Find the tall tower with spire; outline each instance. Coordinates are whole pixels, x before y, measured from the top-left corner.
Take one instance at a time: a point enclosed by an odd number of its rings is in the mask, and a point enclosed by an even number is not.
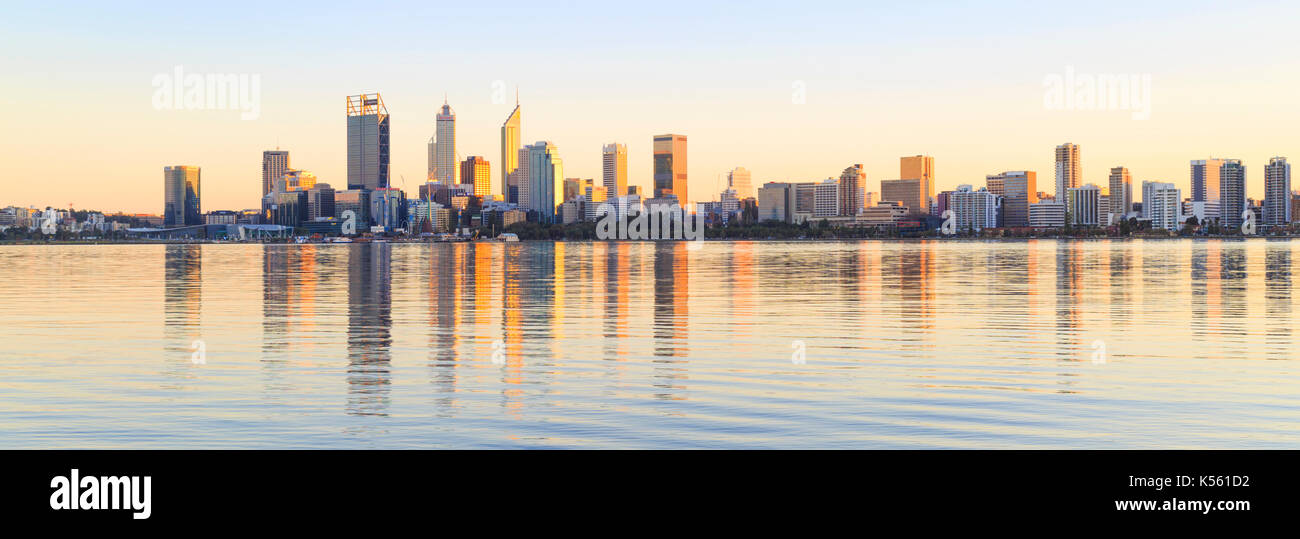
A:
[[[456,147],[455,115],[444,96],[444,103],[436,117],[435,166],[434,175],[436,180],[448,186],[459,183],[458,178],[459,174]]]
[[[507,203],[519,203],[519,158],[521,127],[521,113],[517,89],[516,94],[516,106],[501,127],[501,174],[502,196]]]

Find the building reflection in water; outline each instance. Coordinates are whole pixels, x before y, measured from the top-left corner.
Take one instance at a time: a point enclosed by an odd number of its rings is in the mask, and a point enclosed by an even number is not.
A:
[[[164,338],[167,361],[164,366],[164,374],[175,377],[188,377],[192,367],[194,354],[201,352],[206,354],[207,343],[202,341],[201,326],[202,298],[202,245],[166,245],[164,255]]]
[[[686,340],[688,336],[689,312],[689,253],[685,241],[658,242],[653,245],[654,297],[653,317],[654,355],[658,357],[654,362],[653,375],[657,398],[672,400],[684,399],[685,386],[678,382],[686,378],[686,370],[679,365],[685,360],[671,358],[684,358],[689,352]]]
[[[1292,304],[1291,247],[1290,241],[1270,241],[1266,244],[1265,265],[1265,307],[1267,319],[1266,328],[1266,356],[1270,359],[1291,359],[1292,338],[1290,329],[1293,308]]]
[[[624,242],[600,242],[595,245],[593,260],[600,262],[593,265],[593,273],[598,276],[603,275],[603,285],[600,289],[604,291],[603,310],[603,346],[602,357],[607,360],[623,361],[627,354],[626,341],[629,335],[628,329],[629,252],[629,245]]]
[[[934,331],[934,268],[933,257],[934,241],[923,241],[916,244],[903,245],[898,256],[899,309],[898,316],[906,328],[900,335],[907,349],[922,352],[932,351],[936,348],[932,338]]]
[[[281,391],[292,388],[284,375],[289,363],[300,357],[312,357],[311,349],[316,345],[311,334],[319,315],[316,311],[316,293],[319,277],[317,273],[319,251],[315,245],[298,246],[267,244],[262,246],[262,360],[266,390]]]
[[[1057,356],[1064,360],[1080,360],[1091,356],[1084,353],[1083,344],[1078,333],[1080,310],[1079,306],[1081,289],[1081,259],[1082,241],[1056,241],[1056,275],[1057,279],[1056,294],[1056,310]]]
[[[348,332],[347,343],[349,364],[347,374],[348,394],[347,413],[353,415],[388,415],[391,378],[392,311],[391,284],[391,246],[387,243],[367,243],[349,245],[348,320]]]
[[[435,400],[440,410],[452,411],[455,401],[455,394],[458,377],[457,370],[456,336],[459,323],[457,300],[462,291],[458,288],[462,278],[456,266],[464,261],[464,243],[451,246],[440,244],[428,244],[423,246],[424,262],[427,266],[428,350],[430,366],[432,370],[432,383],[437,396]]]

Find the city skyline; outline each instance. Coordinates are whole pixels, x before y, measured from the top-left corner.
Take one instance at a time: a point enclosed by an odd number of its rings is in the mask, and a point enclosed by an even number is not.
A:
[[[403,37],[383,46],[392,63],[365,65],[323,37],[322,52],[306,56],[301,44],[268,34],[241,43],[213,40],[247,21],[230,15],[216,18],[195,37],[209,46],[152,49],[144,39],[126,37],[100,50],[87,44],[105,32],[91,14],[66,16],[54,26],[37,6],[17,6],[0,41],[29,53],[5,61],[13,76],[0,83],[8,95],[25,95],[32,105],[13,111],[15,121],[33,129],[3,134],[0,175],[7,179],[7,205],[79,207],[157,214],[156,169],[165,163],[188,163],[205,168],[205,208],[240,209],[256,201],[261,152],[277,147],[294,152],[294,163],[336,187],[345,186],[346,158],[338,148],[342,130],[334,116],[339,95],[381,91],[393,118],[391,185],[413,191],[425,174],[428,143],[444,96],[457,109],[459,154],[494,156],[500,153],[499,123],[511,113],[516,87],[530,115],[520,141],[552,140],[560,149],[571,177],[600,178],[602,145],[615,140],[628,145],[628,183],[652,191],[652,136],[678,132],[691,137],[690,190],[695,200],[713,200],[726,185],[726,172],[740,166],[752,171],[754,186],[770,181],[820,181],[851,163],[864,163],[869,192],[883,179],[892,179],[898,157],[921,154],[935,157],[939,192],[1006,170],[1032,170],[1049,178],[1054,168],[1045,148],[1068,141],[1081,145],[1082,184],[1107,185],[1107,172],[1118,165],[1130,169],[1134,183],[1162,180],[1190,193],[1188,161],[1226,155],[1251,166],[1246,196],[1263,199],[1263,168],[1271,157],[1289,155],[1300,143],[1276,114],[1292,82],[1277,75],[1296,61],[1278,56],[1279,38],[1257,28],[1278,23],[1293,6],[1256,4],[1189,11],[1166,3],[1124,8],[1169,24],[1139,26],[1113,20],[1119,5],[1104,6],[1046,31],[1050,13],[1036,14],[1020,6],[959,7],[934,17],[934,28],[961,30],[924,51],[913,50],[892,31],[859,38],[817,37],[816,12],[788,16],[780,27],[810,38],[793,49],[725,38],[779,27],[763,9],[734,14],[706,7],[692,15],[705,25],[731,16],[751,24],[745,31],[718,27],[718,34],[697,44],[701,57],[751,58],[744,47],[771,47],[773,60],[720,67],[693,59],[668,81],[654,81],[622,64],[675,62],[683,49],[674,46],[666,57],[644,49],[647,30],[627,28],[631,15],[598,15],[562,9],[557,23],[569,29],[595,30],[611,45],[561,60],[518,62],[524,42],[541,34],[515,20],[501,22],[520,34],[494,43],[471,37],[432,55],[422,41]],[[234,110],[155,110],[150,104],[150,79],[177,66],[199,73],[248,73],[261,75],[260,117],[245,122]],[[1085,73],[1149,73],[1153,81],[1150,119],[1136,121],[1124,110],[1053,110],[1044,106],[1044,79],[1069,69]],[[971,21],[1000,16],[1033,29],[1015,40],[992,39],[968,53],[955,48],[973,33]],[[409,63],[450,62],[465,74],[445,81],[410,74]],[[163,28],[180,15],[128,11],[127,27]],[[879,24],[916,20],[923,11],[891,6],[875,10]],[[1207,110],[1246,122],[1247,128],[1227,131],[1203,121]],[[568,41],[541,42],[545,52],[580,50]],[[20,45],[54,38],[68,43],[48,50]],[[1185,48],[1184,59],[1170,58],[1155,49],[1173,46]],[[1077,50],[1071,43],[1093,43],[1115,37],[1106,47]],[[418,10],[398,30],[434,15]],[[85,48],[86,59],[68,58],[69,47]],[[340,76],[332,72],[340,63],[358,68]],[[622,23],[623,36],[599,22]],[[1221,50],[1234,36],[1247,44]],[[255,50],[268,58],[242,63]],[[618,76],[591,77],[600,70],[614,70]],[[997,65],[974,60],[997,55]],[[1208,39],[1200,29],[1221,28]]]

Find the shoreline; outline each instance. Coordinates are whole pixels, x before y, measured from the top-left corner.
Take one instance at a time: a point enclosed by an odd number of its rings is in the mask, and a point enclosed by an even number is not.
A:
[[[318,245],[413,244],[510,243],[647,243],[704,241],[705,242],[773,242],[796,243],[834,243],[872,241],[883,242],[1021,242],[1034,240],[1081,241],[1132,241],[1137,240],[1174,241],[1241,240],[1261,239],[1278,241],[1300,239],[1300,236],[1243,235],[1219,235],[1215,236],[1190,236],[1082,237],[1060,236],[1025,237],[912,237],[820,238],[708,238],[701,240],[666,239],[662,240],[619,240],[579,239],[570,240],[532,239],[522,239],[512,242],[489,239],[466,241],[432,241],[397,239],[343,242],[309,242],[277,241],[273,242],[205,240],[175,241],[118,241],[114,240],[60,241],[10,241],[0,240],[0,246],[61,246],[84,245]]]

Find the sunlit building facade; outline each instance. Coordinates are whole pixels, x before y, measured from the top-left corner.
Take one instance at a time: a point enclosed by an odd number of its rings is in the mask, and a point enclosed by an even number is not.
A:
[[[935,191],[934,158],[930,156],[918,155],[900,158],[900,179],[915,179],[920,181],[922,189],[922,200],[926,206],[922,213],[931,212],[930,207],[934,203]]]
[[[1068,190],[1081,186],[1081,167],[1079,146],[1068,142],[1056,147],[1055,152],[1055,199],[1059,201],[1066,200]]]
[[[687,153],[687,139],[686,135],[666,134],[653,136],[653,169],[654,197],[659,198],[669,194],[675,195],[680,204],[684,205],[689,202],[688,194]]]
[[[520,162],[519,158],[521,145],[520,133],[521,127],[521,110],[517,102],[516,106],[501,127],[501,159],[500,163],[501,175],[501,193],[503,200],[509,203],[520,203],[518,189],[518,177],[516,173]]]
[[[164,213],[163,222],[164,226],[190,226],[203,224],[203,219],[200,200],[201,185],[200,178],[201,174],[200,167],[179,165],[164,167]]]
[[[618,143],[603,144],[602,151],[602,185],[611,196],[618,196],[626,193],[627,183],[627,150],[625,145]]]
[[[473,185],[473,194],[477,196],[485,196],[491,194],[491,184],[490,165],[488,161],[480,156],[470,156],[460,163],[460,178],[464,183]]]
[[[460,183],[456,147],[456,116],[448,103],[444,102],[436,117],[435,169],[434,174],[437,181],[452,185]],[[470,179],[466,177],[465,182],[469,183]]]

